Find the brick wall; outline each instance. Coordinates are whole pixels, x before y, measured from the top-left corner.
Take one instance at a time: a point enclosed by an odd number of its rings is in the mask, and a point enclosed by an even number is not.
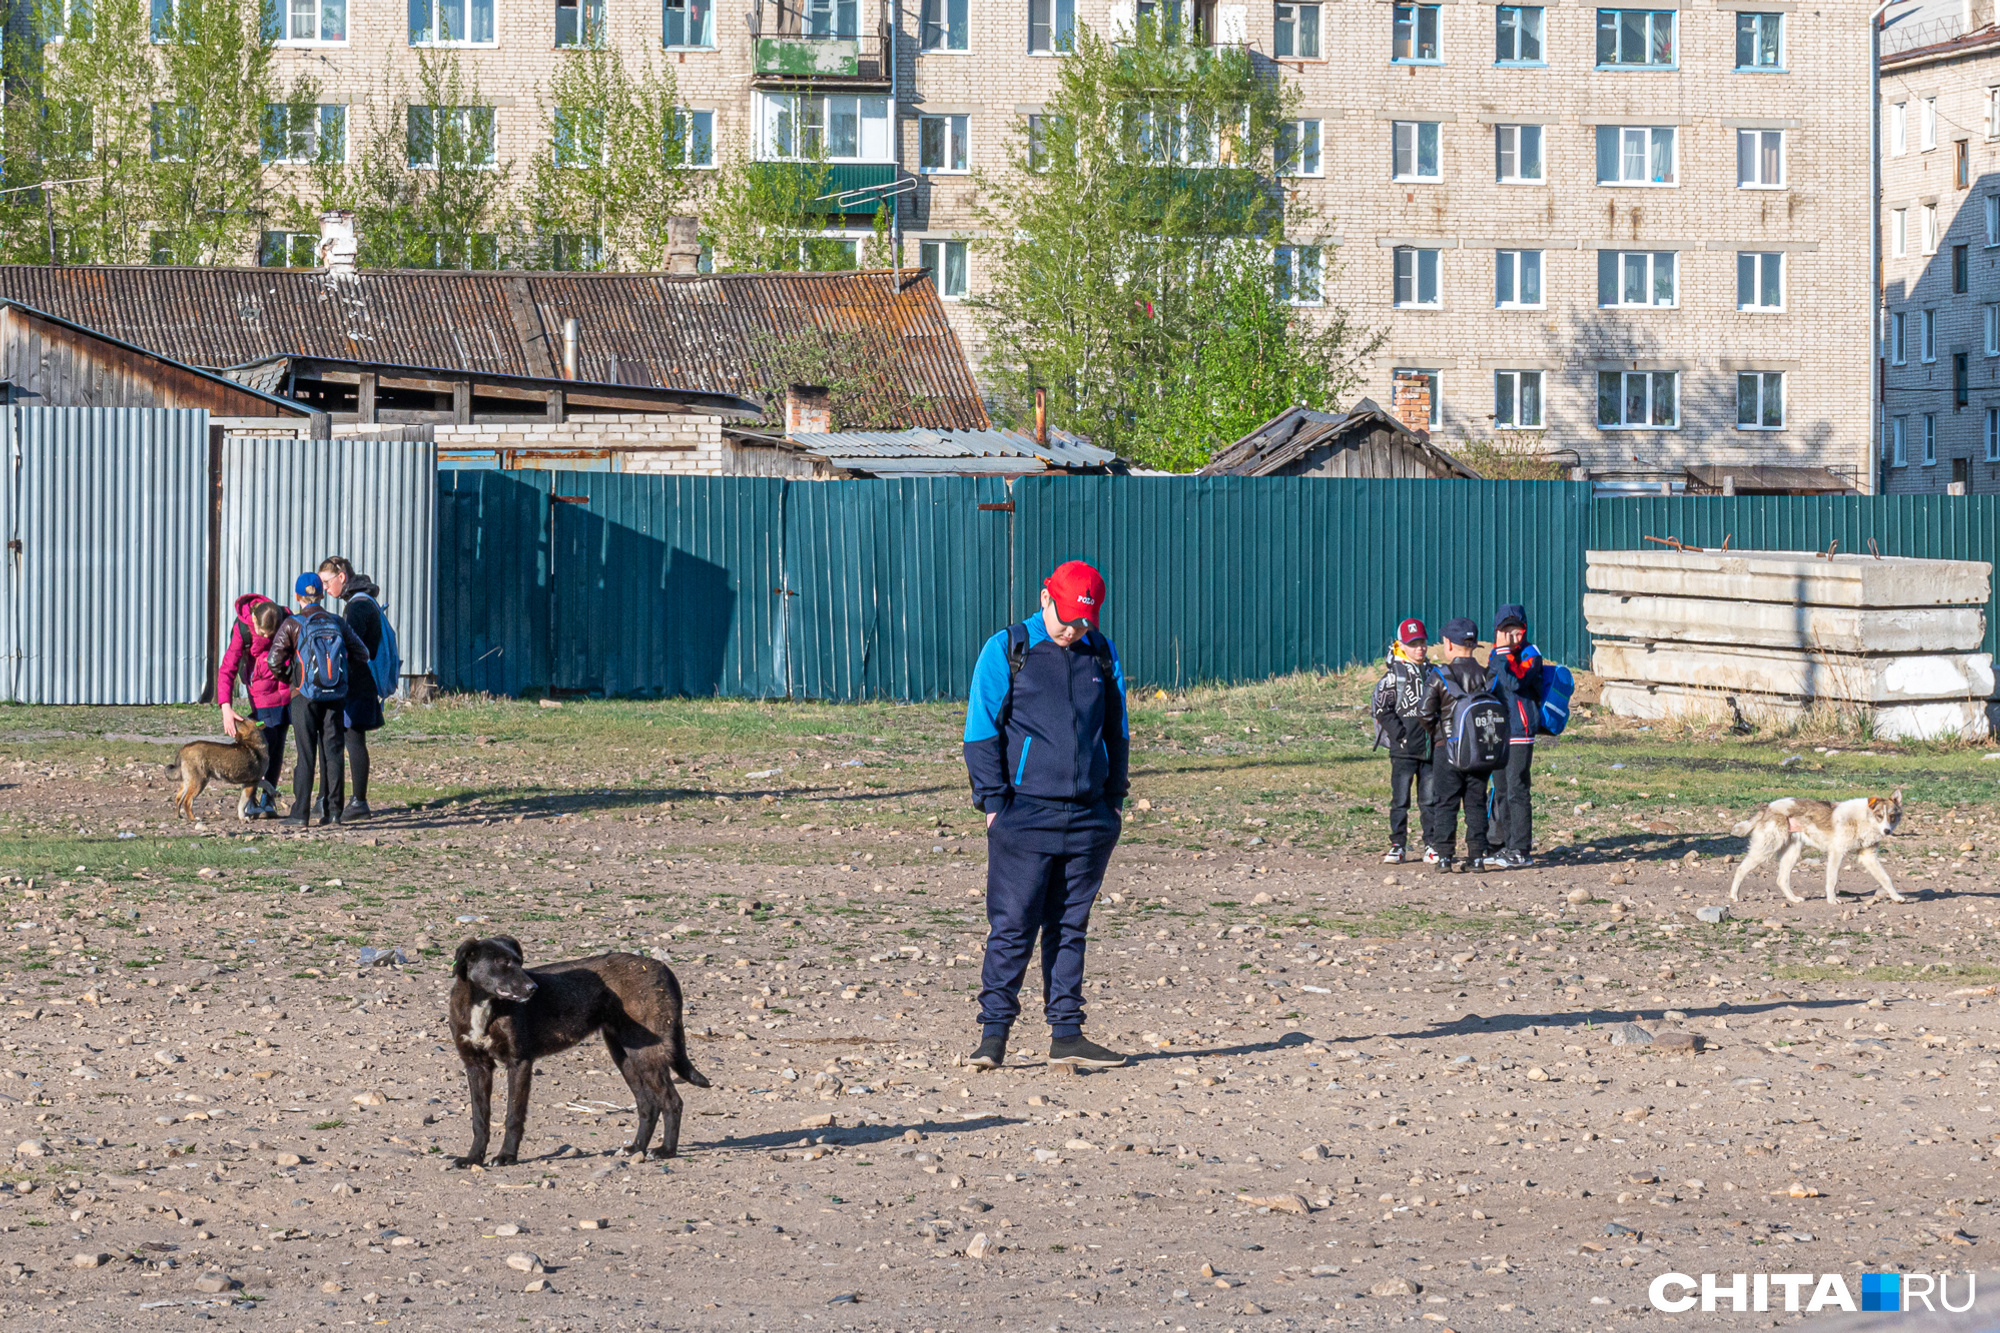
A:
[[[623,453],[622,471],[695,475],[720,475],[727,471],[720,417],[634,413],[575,415],[562,424],[526,423],[456,425],[440,424],[434,427],[436,442],[440,448],[491,450],[539,450],[614,449]]]

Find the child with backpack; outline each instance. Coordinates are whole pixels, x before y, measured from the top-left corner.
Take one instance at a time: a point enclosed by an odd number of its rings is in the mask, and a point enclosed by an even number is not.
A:
[[[1431,670],[1429,687],[1418,710],[1434,741],[1428,778],[1431,797],[1432,844],[1424,859],[1446,874],[1453,870],[1459,809],[1463,807],[1467,838],[1466,869],[1482,869],[1487,860],[1487,778],[1506,758],[1507,723],[1504,708],[1491,691],[1488,675],[1474,656],[1478,633],[1474,621],[1462,617],[1449,620],[1443,632],[1446,663]]]
[[[223,732],[234,738],[240,718],[233,708],[236,684],[240,678],[254,718],[264,729],[268,754],[264,779],[275,788],[283,769],[285,726],[289,715],[290,685],[272,673],[267,658],[270,642],[288,614],[282,606],[259,594],[251,593],[236,598],[232,632],[218,672],[216,696],[220,703]],[[245,815],[253,819],[277,817],[274,797],[260,790]]]
[[[1433,748],[1430,733],[1418,713],[1428,686],[1427,629],[1420,619],[1403,620],[1385,658],[1385,671],[1375,687],[1371,710],[1376,723],[1375,745],[1388,749],[1391,764],[1390,847],[1383,859],[1383,864],[1402,864],[1407,858],[1407,823],[1414,788],[1427,857],[1433,857],[1428,785],[1424,779]]]
[[[1486,862],[1488,869],[1524,869],[1532,867],[1532,816],[1531,783],[1534,737],[1542,729],[1541,706],[1544,695],[1544,665],[1538,650],[1528,643],[1525,610],[1520,604],[1505,604],[1496,615],[1494,644],[1488,662],[1490,678],[1507,714],[1509,738],[1505,762],[1494,770],[1492,781],[1493,815],[1491,834],[1498,851]]]
[[[381,605],[379,588],[368,577],[356,573],[346,557],[330,556],[318,568],[325,596],[346,600],[344,618],[369,650],[369,672],[353,673],[343,714],[346,750],[352,782],[352,802],[340,813],[343,821],[366,818],[372,815],[367,803],[370,767],[366,733],[384,726],[385,718],[381,701],[394,694],[400,683],[400,657],[397,636]]]
[[[289,681],[292,690],[291,715],[298,754],[294,769],[294,801],[282,823],[300,828],[309,824],[316,765],[323,774],[324,811],[321,824],[340,824],[343,807],[344,707],[354,673],[368,674],[369,649],[349,625],[323,607],[324,588],[316,572],[301,573],[295,583],[296,612],[273,636],[267,659],[272,674]]]

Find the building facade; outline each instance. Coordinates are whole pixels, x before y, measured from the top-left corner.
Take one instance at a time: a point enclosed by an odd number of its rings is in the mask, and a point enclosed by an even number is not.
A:
[[[1188,10],[1191,33],[1247,47],[1270,73],[1298,83],[1303,100],[1298,188],[1324,238],[1318,299],[1385,335],[1360,390],[1449,441],[1469,437],[1564,451],[1592,476],[1673,481],[1691,464],[1819,466],[1872,486],[1868,10],[1861,0],[1716,0],[1636,9],[1591,5],[1271,0]],[[419,49],[451,44],[491,105],[498,159],[530,160],[548,123],[543,102],[561,44],[596,25],[629,57],[668,59],[714,158],[741,144],[760,159],[795,154],[802,125],[822,133],[860,243],[878,191],[893,192],[901,262],[929,267],[975,364],[985,345],[969,305],[983,281],[975,171],[1006,171],[1011,144],[1053,93],[1068,34],[1080,23],[1116,35],[1156,0],[797,0],[717,13],[703,0],[639,6],[604,0],[499,6],[492,0],[290,0],[279,73],[310,72],[336,106],[380,96],[384,70],[413,84]]]
[[[1884,29],[1881,69],[1882,141],[1880,364],[1881,477],[1883,490],[1893,493],[2000,492],[2000,29],[1991,21],[1991,10],[1956,1],[1913,5],[1898,11]]]

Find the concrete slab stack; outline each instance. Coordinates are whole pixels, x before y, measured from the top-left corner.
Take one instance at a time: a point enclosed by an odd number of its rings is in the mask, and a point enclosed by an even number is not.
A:
[[[1982,650],[1993,566],[1980,562],[1777,551],[1658,550],[1587,552],[1585,618],[1594,642],[1593,671],[1604,679],[1602,703],[1616,715],[1657,720],[1736,721],[1776,726],[1799,721],[1816,708],[1871,721],[1874,735],[1889,740],[1988,736],[1987,704],[1995,685],[1992,657]]]

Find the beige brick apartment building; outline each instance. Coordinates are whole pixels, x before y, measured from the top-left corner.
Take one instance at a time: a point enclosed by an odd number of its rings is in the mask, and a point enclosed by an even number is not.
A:
[[[1537,4],[1266,1],[1202,5],[1200,31],[1246,46],[1302,88],[1308,156],[1303,196],[1321,211],[1323,296],[1387,335],[1362,391],[1429,415],[1441,440],[1494,436],[1573,451],[1575,464],[1600,477],[1678,481],[1689,463],[1814,465],[1872,487],[1867,12],[1862,0],[1694,0],[1630,9],[1553,0]],[[789,123],[822,122],[843,187],[904,186],[896,228],[905,261],[930,265],[975,359],[983,343],[964,301],[983,281],[971,172],[1005,170],[1009,139],[1050,95],[1072,24],[1114,33],[1132,22],[1135,0],[800,0],[711,11],[708,2],[425,0],[279,0],[293,7],[279,73],[307,64],[335,103],[366,100],[389,68],[413,80],[414,45],[464,33],[465,62],[493,104],[500,157],[525,162],[536,151],[554,50],[581,23],[600,22],[620,50],[672,60],[683,96],[716,142],[782,157]],[[1310,288],[1312,257],[1294,259]]]
[[[1965,0],[1934,1],[1898,11],[1884,31],[1881,73],[1882,131],[1882,478],[1888,493],[2000,492],[2000,210],[2000,28],[1993,24],[1990,0],[1977,7]]]

